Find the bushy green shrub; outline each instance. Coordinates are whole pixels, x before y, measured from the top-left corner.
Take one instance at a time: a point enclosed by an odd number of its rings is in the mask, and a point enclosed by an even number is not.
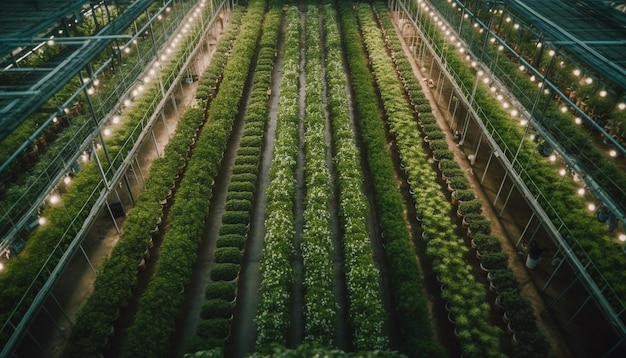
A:
[[[242,224],[246,225],[248,224],[250,220],[250,216],[248,212],[244,211],[227,211],[223,214],[222,218],[222,222],[226,224]]]
[[[205,290],[205,298],[208,300],[214,299],[218,299],[225,300],[230,302],[234,300],[236,296],[236,292],[237,288],[235,284],[227,282],[221,281],[216,282],[210,282],[207,286]]]
[[[230,281],[234,280],[237,276],[239,272],[239,265],[231,263],[220,263],[213,266],[211,270],[210,275],[211,280],[216,281]]]
[[[220,338],[224,339],[228,336],[230,329],[230,325],[231,321],[229,319],[219,318],[215,318],[213,319],[201,320],[198,324],[196,332],[197,335],[203,338]]]
[[[201,309],[200,316],[202,319],[219,318],[230,318],[232,314],[233,306],[231,302],[223,299],[210,299],[206,300]]]
[[[215,263],[227,263],[240,264],[242,257],[242,253],[238,248],[234,247],[223,247],[215,249]]]
[[[229,234],[225,235],[221,235],[217,238],[216,243],[217,248],[224,247],[235,247],[239,249],[239,250],[243,250],[245,243],[245,237],[241,235],[233,234]]]
[[[231,199],[233,200],[228,200],[225,205],[225,210],[230,211],[242,211],[249,212],[252,208],[252,204],[250,201],[241,199]]]

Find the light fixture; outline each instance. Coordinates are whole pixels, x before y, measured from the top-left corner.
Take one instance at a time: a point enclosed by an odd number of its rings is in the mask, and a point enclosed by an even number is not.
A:
[[[110,136],[111,132],[112,131],[108,128],[105,128],[103,131],[103,135],[107,137]]]
[[[605,90],[601,90],[599,93],[600,97],[605,97],[607,95],[607,91]]]
[[[624,242],[626,242],[626,234],[620,234],[618,237],[619,241]]]
[[[622,103],[620,103],[617,105],[618,109],[622,110],[626,109],[626,103],[620,102]]]
[[[58,193],[53,193],[49,198],[49,202],[51,205],[55,205],[59,203],[61,199]]]
[[[581,71],[578,69],[577,69],[573,70],[573,72],[574,76],[578,77],[579,75],[580,77]]]
[[[548,54],[549,54],[550,57],[553,57],[555,53],[555,51],[554,50],[550,50]]]
[[[559,175],[563,177],[567,174],[567,170],[565,168],[561,168],[559,171]]]
[[[519,68],[520,71],[524,71],[525,70],[525,66],[524,65],[520,65]]]
[[[596,205],[593,203],[588,203],[587,206],[588,210],[592,211],[592,212],[596,210]]]
[[[552,162],[555,162],[556,160],[556,155],[552,154],[549,156],[549,160]]]
[[[567,105],[566,107],[565,105],[561,107],[560,110],[562,113],[566,113],[568,110]]]
[[[504,109],[508,109],[510,105],[509,103],[505,101],[502,105]]]
[[[126,107],[130,106],[131,102],[131,100],[129,99],[125,99],[123,103],[125,107]]]
[[[580,125],[582,123],[582,119],[579,117],[575,117],[574,120],[575,123]]]
[[[615,157],[617,156],[617,151],[615,149],[611,149],[609,152],[609,156],[614,158]]]
[[[69,174],[64,177],[63,181],[65,185],[69,185],[70,184],[72,179],[70,175]]]
[[[119,115],[115,115],[114,117],[113,115],[112,122],[114,124],[118,124],[120,121],[120,117]]]
[[[512,109],[510,113],[512,115],[510,116],[516,117],[518,114],[519,113],[517,109]]]
[[[528,120],[524,118],[523,117],[520,121],[520,125],[524,127],[528,124]]]
[[[41,226],[45,225],[47,222],[46,218],[42,216],[41,215],[38,219],[38,224]]]
[[[585,83],[588,84],[588,85],[593,83],[593,79],[591,77],[587,77],[585,80]]]
[[[530,79],[533,83],[536,79],[535,75],[532,75],[530,78]]]
[[[579,188],[577,191],[578,194],[582,196],[584,196],[585,192],[585,189],[583,188]]]

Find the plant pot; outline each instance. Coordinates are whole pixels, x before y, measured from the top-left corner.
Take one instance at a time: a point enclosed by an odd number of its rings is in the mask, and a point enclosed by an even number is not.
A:
[[[541,259],[541,256],[537,257],[535,257],[529,254],[528,256],[527,254],[526,262],[525,264],[528,269],[535,269]]]

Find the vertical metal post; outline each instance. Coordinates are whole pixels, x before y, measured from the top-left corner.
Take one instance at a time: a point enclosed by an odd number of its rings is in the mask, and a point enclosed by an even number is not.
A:
[[[90,260],[86,252],[81,244],[80,246],[79,244],[80,249],[84,256],[89,266],[94,274],[96,274],[97,273]],[[108,202],[107,205],[108,207]],[[110,212],[110,207],[109,210]],[[116,226],[117,228],[117,223]]]
[[[491,149],[489,156],[488,161],[487,161],[485,169],[481,178],[480,183],[482,184],[486,176],[488,170],[490,166],[491,161],[494,155],[494,151],[492,150]]]
[[[536,213],[533,211],[530,218],[529,219],[516,243],[515,247],[517,248],[519,245],[530,225]]]
[[[502,189],[505,182],[508,177],[508,171],[505,171],[505,174],[502,180],[496,195],[492,204],[494,206],[495,206],[498,200]]]
[[[91,144],[92,148],[92,154],[95,158],[97,166],[100,172],[103,179],[103,181],[107,189],[109,189],[110,188],[106,175],[102,166],[98,155],[97,154],[96,146],[95,145],[95,141],[92,140]]]

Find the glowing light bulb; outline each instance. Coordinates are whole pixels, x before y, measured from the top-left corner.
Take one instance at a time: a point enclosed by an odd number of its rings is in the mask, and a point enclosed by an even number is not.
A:
[[[60,197],[59,195],[55,193],[56,194],[51,195],[49,200],[50,204],[55,205],[59,203],[60,201]]]
[[[559,171],[559,175],[563,177],[567,174],[567,170],[565,168],[561,168]]]
[[[583,188],[579,188],[577,191],[578,194],[582,196],[585,194],[585,189]]]
[[[552,162],[555,162],[556,160],[556,155],[552,154],[549,156],[549,160]]]

